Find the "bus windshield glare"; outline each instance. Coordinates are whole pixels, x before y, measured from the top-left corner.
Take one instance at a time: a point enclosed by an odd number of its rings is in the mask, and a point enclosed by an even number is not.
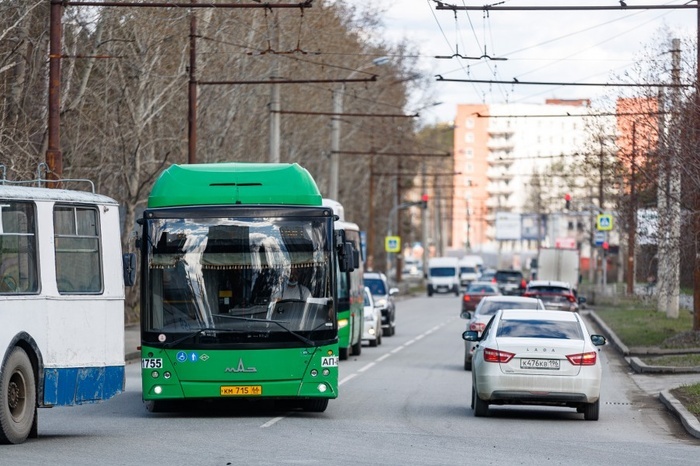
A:
[[[206,335],[206,343],[265,343],[330,339],[337,333],[336,320],[333,311],[330,260],[332,249],[331,222],[325,218],[164,218],[148,220],[147,275],[148,295],[144,331],[158,333],[158,341],[165,344],[189,335]]]

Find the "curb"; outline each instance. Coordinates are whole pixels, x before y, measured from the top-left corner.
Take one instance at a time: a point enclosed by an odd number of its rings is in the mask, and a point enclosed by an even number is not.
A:
[[[650,366],[641,361],[638,357],[629,356],[630,352],[628,347],[622,343],[615,333],[600,319],[594,311],[587,311],[586,316],[592,319],[608,337],[615,347],[621,352],[625,359],[633,370],[638,373],[660,374],[667,373],[696,373],[700,372],[700,367],[695,367],[690,368],[680,367],[656,366]],[[694,437],[700,439],[700,422],[697,417],[688,411],[679,400],[672,395],[669,390],[663,390],[659,395],[659,399],[664,406],[673,414],[678,417],[687,432]]]
[[[700,438],[700,423],[697,418],[684,407],[681,402],[676,399],[668,390],[664,390],[659,394],[659,398],[666,407],[677,415],[687,432],[696,438]]]

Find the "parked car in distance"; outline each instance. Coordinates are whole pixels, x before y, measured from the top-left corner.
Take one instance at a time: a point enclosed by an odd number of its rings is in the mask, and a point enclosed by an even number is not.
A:
[[[489,296],[500,295],[501,293],[497,285],[493,283],[489,282],[476,281],[469,284],[462,297],[462,312],[470,311],[474,311],[479,303],[484,297]]]
[[[368,342],[370,346],[375,347],[381,344],[382,331],[381,324],[381,313],[379,309],[375,307],[374,299],[369,288],[365,286],[364,289],[364,323],[362,341]]]
[[[529,282],[523,295],[529,297],[533,297],[541,299],[547,309],[570,311],[575,312],[579,310],[579,298],[577,298],[575,289],[569,283],[560,281],[551,281],[535,280]],[[582,297],[580,301],[586,301]]]
[[[369,288],[373,298],[375,307],[381,312],[381,325],[383,336],[393,336],[395,333],[396,325],[395,320],[396,314],[394,296],[399,293],[399,289],[394,287],[390,288],[385,274],[378,272],[365,272],[363,276],[365,286]]]
[[[498,284],[499,287],[504,295],[521,295],[524,293],[527,284],[521,271],[507,269],[509,270],[497,270],[493,277],[492,281]]]
[[[583,414],[585,420],[598,420],[602,371],[598,347],[607,343],[603,335],[590,335],[580,314],[565,311],[506,309],[499,311],[488,323],[481,336],[476,331],[468,330],[463,333],[464,341],[479,342],[473,356],[471,406],[476,417],[488,415],[490,405],[540,405],[570,407]]]
[[[462,310],[461,318],[468,319],[466,330],[476,331],[479,336],[489,321],[500,309],[506,309],[545,310],[545,306],[541,300],[534,298],[515,296],[505,296],[501,295],[484,297],[473,312]],[[477,343],[470,341],[465,341],[464,366],[464,370],[471,370],[473,353]]]

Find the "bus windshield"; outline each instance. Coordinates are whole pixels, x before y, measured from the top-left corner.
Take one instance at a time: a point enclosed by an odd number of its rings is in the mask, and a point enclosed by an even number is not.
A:
[[[159,342],[166,344],[196,336],[211,343],[299,342],[333,338],[338,330],[332,300],[331,252],[332,248],[331,223],[327,218],[161,218],[148,220],[147,275],[148,297],[145,302],[144,331],[157,333]]]

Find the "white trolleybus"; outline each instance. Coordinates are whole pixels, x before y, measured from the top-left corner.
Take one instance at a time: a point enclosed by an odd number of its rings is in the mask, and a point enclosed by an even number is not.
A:
[[[9,183],[4,177],[0,182],[0,443],[16,444],[37,435],[37,408],[86,404],[108,399],[124,390],[124,284],[133,284],[133,276],[128,267],[136,264],[133,255],[121,255],[119,212],[117,203],[110,198],[89,192],[42,188]]]

